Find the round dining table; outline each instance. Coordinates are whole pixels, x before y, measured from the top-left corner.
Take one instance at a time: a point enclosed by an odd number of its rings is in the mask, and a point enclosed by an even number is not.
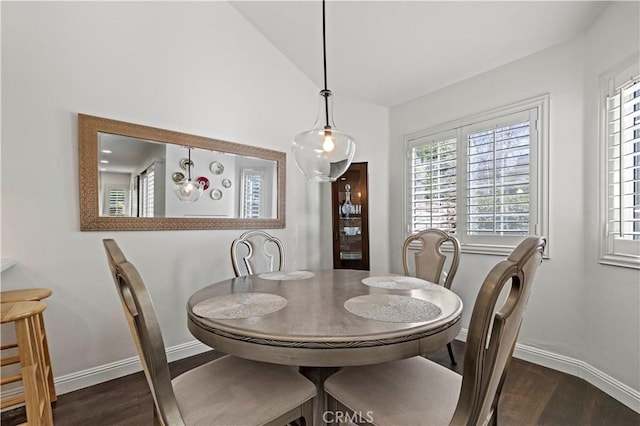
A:
[[[317,424],[323,423],[321,418],[324,402],[322,385],[327,376],[341,367],[372,364],[412,357],[441,348],[456,337],[461,327],[462,301],[455,293],[439,285],[411,277],[358,270],[333,269],[329,270],[303,270],[271,272],[228,279],[205,287],[191,296],[187,304],[189,330],[200,341],[218,351],[248,359],[277,364],[294,365],[317,384],[319,402],[314,416]]]

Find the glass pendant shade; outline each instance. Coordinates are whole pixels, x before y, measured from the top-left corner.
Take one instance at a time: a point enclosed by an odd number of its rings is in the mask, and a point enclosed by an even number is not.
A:
[[[194,202],[198,200],[202,194],[204,189],[204,183],[197,181],[191,181],[191,169],[193,166],[191,159],[191,148],[188,148],[188,161],[185,163],[187,171],[188,178],[180,182],[175,183],[174,187],[174,191],[179,200],[183,202]]]
[[[189,179],[188,179],[174,185],[174,190],[176,194],[180,201],[187,202],[193,202],[198,200],[203,192],[203,185],[199,182],[195,182]]]
[[[353,159],[355,152],[355,140],[350,136],[336,129],[333,121],[331,92],[327,87],[326,33],[325,16],[325,0],[322,0],[322,31],[324,70],[324,89],[320,91],[320,107],[316,122],[312,129],[295,135],[292,147],[295,161],[297,166],[304,175],[310,180],[322,182],[334,182],[346,171]]]
[[[298,134],[294,137],[292,148],[296,164],[302,173],[310,180],[321,182],[333,182],[344,173],[352,162],[355,152],[355,140],[350,136],[336,129],[333,121],[331,109],[332,105],[330,97],[332,93],[328,90],[322,90],[320,94],[321,99],[318,117],[312,129]]]

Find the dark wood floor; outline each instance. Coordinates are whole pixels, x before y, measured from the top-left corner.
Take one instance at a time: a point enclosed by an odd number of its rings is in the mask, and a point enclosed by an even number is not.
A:
[[[581,379],[523,361],[514,359],[504,386],[499,406],[498,425],[520,426],[533,425],[581,426],[587,425],[618,426],[640,426],[640,415]],[[130,426],[152,425],[152,400],[142,372],[59,396],[53,408],[55,425],[60,426],[109,426],[113,425]],[[173,376],[221,355],[212,351],[172,363],[170,367]],[[23,408],[3,412],[0,418],[1,425],[12,426],[26,421]],[[432,360],[451,368],[446,348],[428,356]],[[454,346],[458,363],[453,369],[461,373],[464,343],[456,341]]]

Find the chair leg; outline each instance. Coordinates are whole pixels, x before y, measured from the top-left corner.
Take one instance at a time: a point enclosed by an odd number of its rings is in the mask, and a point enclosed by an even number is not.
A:
[[[154,402],[153,409],[153,426],[164,426],[159,415]]]
[[[451,344],[452,343],[447,343],[447,348],[450,359],[452,365],[456,365],[457,363],[454,356],[453,348]]]
[[[487,426],[497,426],[497,416],[498,414],[497,409],[497,405],[494,410],[493,410],[490,418],[489,419]]]
[[[304,403],[302,407],[302,416],[300,420],[301,424],[301,426],[308,426],[313,425],[313,413],[314,415],[313,406],[313,401],[315,398],[312,399]]]

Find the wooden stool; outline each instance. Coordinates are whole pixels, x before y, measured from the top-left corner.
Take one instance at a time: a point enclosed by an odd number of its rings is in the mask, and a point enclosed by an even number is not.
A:
[[[52,295],[52,290],[45,288],[29,288],[27,289],[21,289],[4,291],[0,292],[0,303],[10,303],[26,301],[40,301]],[[44,324],[44,320],[41,313],[40,316],[40,324],[42,328],[43,344],[45,363],[48,370],[47,378],[51,402],[55,402],[57,399],[54,382],[47,339]],[[9,344],[1,346],[1,350],[17,347],[17,343]]]
[[[2,324],[11,322],[15,324],[18,354],[17,356],[2,359],[2,366],[15,363],[16,357],[20,364],[20,374],[1,379],[3,384],[21,380],[23,381],[24,395],[0,402],[2,407],[14,405],[24,400],[28,425],[46,426],[53,425],[53,418],[47,379],[48,369],[45,363],[43,342],[44,338],[42,333],[41,314],[46,308],[46,303],[38,301],[28,301],[30,302],[0,303],[0,316]]]

